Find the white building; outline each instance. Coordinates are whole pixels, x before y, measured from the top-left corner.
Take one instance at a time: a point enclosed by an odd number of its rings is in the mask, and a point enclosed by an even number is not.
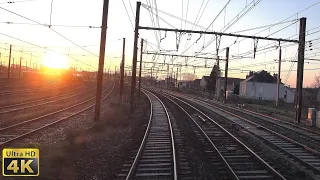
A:
[[[240,90],[239,95],[245,98],[254,99],[269,100],[271,100],[276,101],[277,85],[276,83],[269,83],[252,81],[253,77],[253,76],[245,80],[240,83]],[[285,102],[289,103],[293,103],[294,101],[295,95],[293,91],[289,88],[285,86],[281,82],[279,92],[279,99],[283,99]]]

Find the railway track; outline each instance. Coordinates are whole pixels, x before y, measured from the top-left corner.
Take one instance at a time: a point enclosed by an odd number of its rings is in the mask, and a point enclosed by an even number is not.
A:
[[[85,111],[95,106],[95,104],[91,102],[92,103],[89,102],[95,99],[95,97],[86,100],[69,107],[60,110],[32,119],[19,123],[3,128],[0,129],[0,147],[2,147],[17,140],[36,132],[44,129],[60,122],[64,121]],[[103,98],[102,100],[106,99],[111,93],[112,92],[114,88],[114,84],[112,85],[107,88],[102,92],[104,93],[110,89],[111,89]],[[78,108],[86,104],[90,104],[83,108]]]
[[[178,179],[177,172],[177,165],[175,147],[174,139],[173,135],[173,131],[168,112],[166,108],[159,98],[158,99],[155,95],[148,91],[143,91],[149,99],[151,106],[151,111],[147,128],[143,139],[139,149],[137,153],[133,159],[134,159],[129,169],[126,170],[128,173],[119,174],[118,177],[128,180],[131,179],[159,179],[176,180]]]
[[[198,128],[204,137],[206,142],[207,146],[211,146],[212,151],[206,151],[207,155],[211,158],[211,163],[218,168],[218,175],[219,179],[286,179],[254,152],[219,124],[214,120],[198,109],[190,104],[182,100],[167,94],[165,95],[161,94],[181,109]]]
[[[10,90],[0,91],[0,96],[4,96],[8,95],[19,94],[30,93],[42,91],[46,91],[56,89],[61,89],[67,87],[67,85],[60,85],[56,86],[47,87],[39,88],[26,89],[22,90],[12,90],[14,91]]]
[[[316,175],[320,175],[320,154],[317,150],[312,149],[281,134],[272,130],[262,126],[238,115],[203,101],[192,99],[189,96],[188,101],[189,101],[196,105],[206,109],[212,113],[216,116],[221,117],[235,124],[244,129],[249,133],[261,139],[267,144],[287,156],[300,164],[297,165],[303,166],[315,173]],[[186,97],[179,95],[175,94],[174,97],[177,98],[177,97],[185,99]],[[170,94],[165,93],[169,96]]]
[[[81,95],[82,94],[90,92],[94,90],[94,89],[89,90],[85,89],[82,89],[75,92],[71,92],[66,94],[58,95],[60,96],[50,97],[46,98],[33,101],[32,101],[5,106],[0,107],[0,115],[1,115],[14,112],[31,108],[35,107],[39,107],[45,105],[55,103],[64,100]]]
[[[279,120],[273,120],[269,118],[258,113],[246,111],[246,110],[221,104],[215,103],[213,104],[225,110],[226,110],[231,113],[236,114],[254,123],[259,124],[259,125],[280,133],[282,135],[289,137],[294,140],[300,143],[304,144],[317,150],[318,152],[320,149],[320,133],[315,131],[310,130],[305,128],[303,129],[299,126],[286,122]]]

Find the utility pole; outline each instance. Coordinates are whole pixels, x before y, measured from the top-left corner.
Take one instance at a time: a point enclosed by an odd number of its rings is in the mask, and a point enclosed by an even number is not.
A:
[[[120,78],[120,102],[122,102],[122,98],[124,91],[124,75],[125,59],[125,40],[127,39],[123,38],[123,45],[122,56],[122,60],[120,69],[121,73]]]
[[[11,61],[11,57],[12,45],[10,45],[9,57],[8,70],[8,78],[7,76],[9,82],[10,77],[10,73],[11,63],[10,65]]]
[[[32,54],[31,52],[30,63],[30,67],[32,72],[33,70],[33,69],[32,66],[33,68],[31,61],[32,63]]]
[[[299,41],[298,62],[298,71],[297,76],[298,74],[297,81],[299,81],[297,89],[298,91],[298,100],[296,106],[297,109],[296,114],[296,120],[299,124],[300,123],[301,117],[302,100],[303,80],[304,61],[305,42],[306,26],[306,19],[305,17],[300,19]]]
[[[178,90],[179,90],[179,86],[178,77],[179,68],[177,66],[176,78],[176,82]]]
[[[151,68],[151,80],[150,78],[151,82],[150,81],[151,84],[152,86],[153,78],[153,71],[152,73],[153,68]]]
[[[280,77],[281,69],[281,56],[282,52],[280,44],[280,41],[279,44],[279,56],[278,71],[277,82],[277,86],[276,101],[276,107],[280,106],[279,105],[279,93],[281,92],[279,92],[281,80],[280,78],[281,76]]]
[[[217,74],[218,72],[216,79],[216,84],[215,88],[216,100],[219,100],[219,94],[220,96],[219,90],[220,92],[220,87],[217,86],[219,86],[219,82],[218,82],[220,75],[220,68],[219,63],[220,59],[219,61],[219,56],[217,56],[217,68],[218,68],[217,72],[218,70]]]
[[[27,60],[26,62],[25,73],[27,73]]]
[[[103,10],[102,21],[101,33],[100,46],[99,63],[97,79],[97,86],[96,97],[95,114],[94,121],[99,121],[100,119],[101,100],[102,94],[103,74],[104,63],[105,51],[106,42],[107,28],[108,12],[109,4],[109,0],[104,0]]]
[[[227,101],[227,92],[228,76],[228,67],[229,51],[229,47],[227,47],[226,50],[226,55],[225,70],[225,78],[224,93],[224,102],[226,105]]]
[[[15,71],[14,73],[15,70],[14,57],[13,58],[12,71],[12,78],[14,78],[14,75]]]
[[[22,57],[20,57],[20,61],[19,74],[19,79],[21,79],[21,67]]]
[[[142,66],[142,59],[143,53],[142,55],[143,49],[143,41],[145,40],[141,39],[141,43],[140,56],[140,63],[139,78],[139,97],[141,93],[141,80]]]
[[[140,10],[141,2],[137,2],[136,5],[136,17],[135,24],[134,41],[133,54],[132,71],[132,75],[131,90],[130,105],[130,109],[132,113],[133,111],[135,98],[134,98],[136,86],[136,76],[137,58],[137,53],[138,47],[137,49],[138,42],[139,28],[140,14]]]
[[[104,79],[107,79],[106,67],[105,69],[104,67]]]

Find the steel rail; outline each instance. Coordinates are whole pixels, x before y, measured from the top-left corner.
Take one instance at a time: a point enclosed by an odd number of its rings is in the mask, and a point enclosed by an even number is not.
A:
[[[165,96],[163,97],[165,97],[173,103],[183,111],[195,124],[201,132],[209,142],[213,148],[214,148],[217,153],[218,153],[219,157],[227,168],[229,172],[232,176],[232,179],[239,180],[238,176],[236,174],[230,166],[226,160],[218,149],[208,136],[200,126],[188,112],[178,104],[176,102],[169,98]]]
[[[41,88],[29,89],[21,90],[11,91],[7,91],[1,92],[0,90],[0,96],[9,95],[15,94],[28,93],[40,91],[44,91],[52,89],[60,89],[68,86],[66,85],[62,85],[64,86],[54,86]]]
[[[0,147],[2,147],[6,144],[10,143],[14,141],[22,138],[33,133],[53,125],[61,122],[79,114],[95,106],[95,104],[93,104],[89,106],[66,117],[60,119],[51,123],[45,125],[36,129],[30,131],[26,133],[19,135],[4,142],[0,143]],[[24,122],[12,126],[0,129],[0,132],[8,129],[13,128],[19,125],[21,125],[26,123],[28,122]],[[114,88],[114,83],[112,89],[102,100],[106,99],[109,95],[110,95]],[[89,101],[87,99],[86,101],[76,104],[78,106],[85,103]],[[36,118],[32,120],[27,121],[29,122],[38,120],[40,120]],[[54,113],[55,114],[58,112],[61,112],[61,110]],[[64,110],[69,109],[72,107],[64,109]],[[51,116],[53,113],[50,113]],[[93,99],[92,97],[90,100]],[[104,91],[105,92],[107,89]],[[76,106],[71,106],[74,107]],[[42,118],[44,117],[43,115]]]
[[[134,174],[134,172],[137,167],[139,161],[142,154],[143,149],[145,145],[146,141],[148,135],[150,130],[151,122],[153,114],[153,111],[152,102],[149,96],[147,96],[149,100],[150,104],[150,114],[148,123],[147,128],[142,141],[136,156],[133,162],[133,164],[132,164],[128,174],[126,178],[126,180],[128,180],[132,179],[132,178]],[[142,92],[146,95],[143,91]]]
[[[214,104],[221,107],[230,109],[231,110],[242,113],[242,114],[253,117],[258,118],[257,122],[258,121],[260,121],[266,124],[270,123],[269,124],[278,126],[285,129],[286,130],[292,132],[290,133],[295,133],[299,134],[300,137],[303,136],[302,138],[309,140],[320,142],[320,133],[313,131],[301,131],[302,127],[295,125],[297,126],[293,126],[289,124],[291,123],[285,123],[282,121],[281,120],[277,121],[269,120],[269,117],[263,116],[263,115],[259,113],[251,112],[254,114],[250,114],[248,110],[247,112],[246,109],[242,109],[235,107],[230,106],[217,103],[214,102],[213,104]],[[252,122],[256,121],[254,120],[252,120],[246,119]],[[306,129],[308,128],[304,128],[304,130]],[[279,122],[281,123],[276,123]],[[284,124],[279,124],[282,123]]]
[[[167,109],[164,104],[156,95],[149,91],[148,92],[155,96],[162,105],[166,113],[167,118],[170,130],[171,138],[172,149],[173,155],[173,161],[174,173],[173,171],[174,175],[174,180],[177,180],[178,179],[177,170],[177,166],[176,155],[175,146],[173,130],[171,120],[169,116],[169,114],[167,110]]]
[[[222,130],[238,143],[238,144],[242,146],[259,161],[268,169],[278,178],[281,179],[285,179],[283,176],[272,167],[259,156],[248,147],[244,144],[238,139],[225,129],[219,124],[212,119],[207,115],[201,111],[197,108],[183,100],[172,95],[168,93],[164,93],[167,95],[173,98],[182,102],[192,108],[205,117],[215,124],[218,127]]]
[[[255,114],[262,117],[266,118],[286,124],[299,129],[302,129],[310,133],[312,133],[320,136],[320,132],[314,131],[314,130],[303,127],[300,126],[289,122],[272,117],[256,112],[250,110],[237,108],[238,107],[233,107],[229,105],[218,104],[221,106],[228,107],[226,108],[231,108],[235,110],[242,111],[246,111],[246,112]],[[212,103],[217,104],[216,102],[211,100],[207,100],[203,98],[200,98],[201,100],[201,101],[205,102],[209,103],[208,102]],[[190,95],[183,95],[183,96],[197,100],[199,100],[199,98],[200,97],[195,97]],[[293,129],[287,129],[293,131],[301,134],[301,133]],[[309,137],[317,141],[319,141],[320,140],[312,137]],[[279,126],[283,126],[284,128],[288,128],[282,125],[281,125]],[[303,135],[306,135],[304,134],[302,133]],[[271,121],[270,123],[272,123]],[[277,125],[279,125],[278,123]]]
[[[13,107],[26,105],[35,103],[43,101],[45,101],[58,98],[61,97],[63,97],[74,93],[75,92],[71,92],[69,93],[60,95],[51,97],[43,98],[44,99],[39,99],[32,101],[25,102],[13,104],[9,105],[3,106],[0,107],[0,111],[2,109],[12,108]]]
[[[85,91],[88,89],[83,89],[78,91],[69,93],[54,97],[51,97],[44,99],[37,100],[32,102],[35,103],[39,102],[44,101],[46,102],[38,103],[40,104],[34,104],[29,106],[16,108],[16,109],[7,110],[7,111],[0,112],[0,115],[9,113],[14,112],[21,110],[27,109],[44,105],[49,104],[60,101],[68,99],[73,97],[78,96],[81,94],[87,93],[95,90],[96,89],[92,89],[87,92]],[[26,103],[23,103],[12,105],[1,107],[0,110],[3,109],[18,106],[30,104],[33,104],[29,102]],[[50,100],[51,99],[55,99],[51,101],[47,101],[48,100]],[[57,99],[58,98],[60,99]]]
[[[291,139],[287,137],[269,129],[240,116],[223,109],[215,106],[206,102],[204,102],[200,100],[194,99],[197,101],[204,104],[212,107],[230,115],[238,118],[256,127],[264,130],[264,131],[274,135],[279,138],[296,146],[315,156],[320,157],[320,152],[317,151]],[[320,168],[315,167],[315,166],[303,159],[297,156],[294,152],[290,152],[285,148],[279,146],[269,140],[261,135],[259,135],[246,128],[242,125],[235,121],[232,121],[237,124],[241,127],[245,129],[251,134],[257,137],[262,139],[266,142],[280,150],[289,156],[295,159],[301,163],[302,164],[310,168],[314,171],[318,173],[320,173]]]
[[[76,107],[90,101],[91,100],[95,98],[95,96],[91,98],[76,104],[63,109],[61,109],[57,111],[49,113],[45,115],[40,116],[29,120],[25,121],[9,126],[2,128],[0,128],[0,132],[6,130],[16,127],[20,125],[21,125],[31,122],[39,120],[59,113],[70,109],[74,107]],[[108,88],[103,91],[104,92],[108,90],[111,86],[108,87]]]
[[[153,117],[154,113],[153,108],[153,103],[149,95],[147,94],[149,93],[154,96],[164,109],[168,123],[170,133],[170,137],[172,153],[173,173],[173,179],[176,180],[178,179],[177,170],[177,165],[175,147],[174,138],[171,121],[168,113],[167,109],[161,100],[155,95],[149,91],[145,90],[142,90],[142,91],[148,98],[150,103],[151,109],[148,124],[147,128],[140,146],[138,151],[133,162],[131,166],[128,174],[126,178],[126,180],[128,180],[132,179],[139,164],[139,162],[142,156],[147,140],[148,139],[151,127],[152,124],[151,124]]]

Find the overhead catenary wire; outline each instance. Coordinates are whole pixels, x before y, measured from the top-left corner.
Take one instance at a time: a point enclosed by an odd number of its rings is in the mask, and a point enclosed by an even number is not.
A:
[[[279,22],[278,23],[284,22],[293,17],[294,17],[300,13],[301,13],[311,8],[316,6],[316,5],[320,4],[320,1],[317,2],[307,7],[292,15],[286,18]],[[255,35],[256,35],[265,31],[269,30],[271,28],[269,27],[267,27],[267,28],[260,31],[254,34]],[[234,45],[236,43],[232,43],[234,44],[231,44],[228,46],[225,47],[230,47]],[[248,38],[245,38],[237,42],[238,43]],[[272,27],[274,26],[270,26]]]
[[[47,50],[57,54],[62,54],[60,53],[50,49],[46,48],[43,47],[29,42],[15,37],[5,34],[0,32],[0,35],[6,36],[11,38],[25,43],[31,45],[36,46],[40,48],[47,49]],[[79,62],[85,65],[92,67],[92,66],[81,61],[71,56],[68,57],[70,57],[78,62]]]
[[[233,25],[237,22],[246,14],[254,7],[262,1],[260,0],[256,1],[258,2],[252,1],[251,1],[250,5],[245,7],[245,8],[240,11],[224,28],[222,28],[221,32],[225,32],[227,30]],[[195,53],[195,57],[196,56],[199,54],[209,46],[215,39],[214,37],[210,39],[209,42],[205,45],[199,50]],[[191,45],[184,51],[180,54],[183,54],[191,48],[197,41],[196,41]],[[209,25],[208,27],[210,27]]]
[[[51,30],[68,41],[84,50],[85,51],[97,57],[99,57],[99,56],[91,52],[79,45],[68,38],[57,31],[51,28],[48,28]],[[1,9],[5,11],[9,12],[13,14],[15,14],[15,15],[28,20],[30,21],[41,25],[42,24],[36,21],[21,15],[14,12],[6,9],[2,7],[0,7],[0,9]]]
[[[1,2],[0,4],[12,4],[26,2],[37,1],[39,0],[23,0],[19,1],[13,1]]]
[[[53,27],[57,26],[55,27],[61,27],[76,28],[89,28],[93,29],[96,28],[100,29],[101,27],[102,26],[98,26],[86,25],[88,26],[82,25],[61,25],[63,24],[59,25],[58,24],[56,25],[52,25],[42,24],[34,23],[30,23],[14,22],[6,21],[4,22],[0,22],[1,24],[14,25],[33,25],[40,26]]]
[[[132,28],[134,31],[134,26],[129,14],[129,13],[125,4],[124,0],[122,0],[124,7],[130,22]],[[134,17],[135,17],[135,16],[134,15]]]

